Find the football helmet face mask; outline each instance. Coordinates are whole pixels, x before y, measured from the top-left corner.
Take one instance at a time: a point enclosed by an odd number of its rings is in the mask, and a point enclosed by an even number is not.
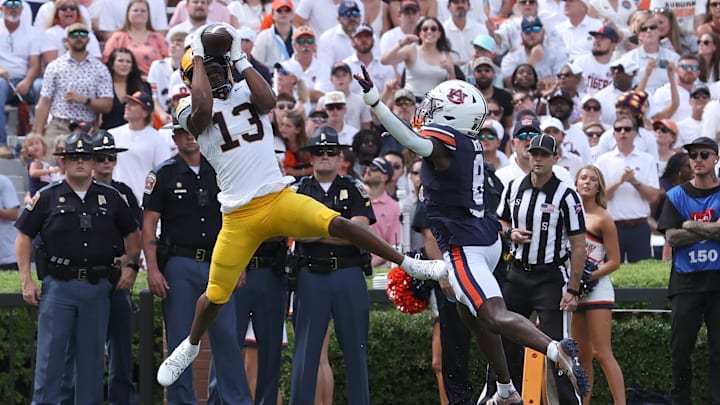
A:
[[[231,63],[229,57],[225,56],[221,58],[206,56],[203,60],[207,75],[210,82],[212,94],[214,98],[225,99],[229,96],[233,83],[231,69]],[[181,76],[188,89],[192,89],[193,61],[192,49],[188,49],[181,59]]]
[[[485,99],[479,91],[472,85],[464,81],[456,80],[449,80],[440,84],[428,92],[426,96],[417,109],[412,121],[413,126],[417,131],[424,125],[435,123],[448,126],[471,137],[476,137],[484,122],[488,111]]]

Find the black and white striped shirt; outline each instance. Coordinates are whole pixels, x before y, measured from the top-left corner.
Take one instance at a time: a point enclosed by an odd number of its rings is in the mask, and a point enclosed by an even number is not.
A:
[[[501,205],[498,210],[499,218],[511,224],[513,228],[532,230],[531,240],[529,244],[513,245],[513,258],[525,264],[535,265],[548,264],[558,264],[566,259],[570,253],[570,248],[568,236],[585,233],[585,223],[584,210],[581,199],[575,190],[571,188],[569,184],[562,182],[553,174],[552,178],[541,188],[534,188],[531,182],[531,174],[512,180],[504,190]]]

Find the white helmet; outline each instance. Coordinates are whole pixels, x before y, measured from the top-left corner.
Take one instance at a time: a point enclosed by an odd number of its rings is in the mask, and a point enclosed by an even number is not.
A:
[[[424,99],[416,110],[412,125],[419,130],[421,126],[433,123],[449,126],[460,132],[472,137],[477,135],[487,115],[487,107],[485,99],[476,87],[464,81],[458,80],[449,80],[440,84],[428,92]]]

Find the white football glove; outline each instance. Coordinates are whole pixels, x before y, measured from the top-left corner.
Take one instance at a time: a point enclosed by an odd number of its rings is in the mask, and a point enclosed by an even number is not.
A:
[[[202,41],[202,34],[207,26],[208,25],[204,25],[200,27],[192,34],[191,47],[194,56],[199,56],[203,58],[205,57],[205,52],[204,47]]]
[[[221,23],[225,28],[231,35],[233,39],[231,44],[230,51],[230,56],[232,61],[235,61],[246,58],[246,56],[242,49],[241,45],[242,41],[236,29],[230,25],[226,23]]]

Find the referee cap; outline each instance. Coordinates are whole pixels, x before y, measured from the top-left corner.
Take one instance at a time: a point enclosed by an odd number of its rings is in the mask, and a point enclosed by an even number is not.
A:
[[[531,152],[538,149],[542,150],[552,155],[555,155],[557,151],[557,144],[555,138],[549,135],[540,135],[532,139],[528,151]]]

